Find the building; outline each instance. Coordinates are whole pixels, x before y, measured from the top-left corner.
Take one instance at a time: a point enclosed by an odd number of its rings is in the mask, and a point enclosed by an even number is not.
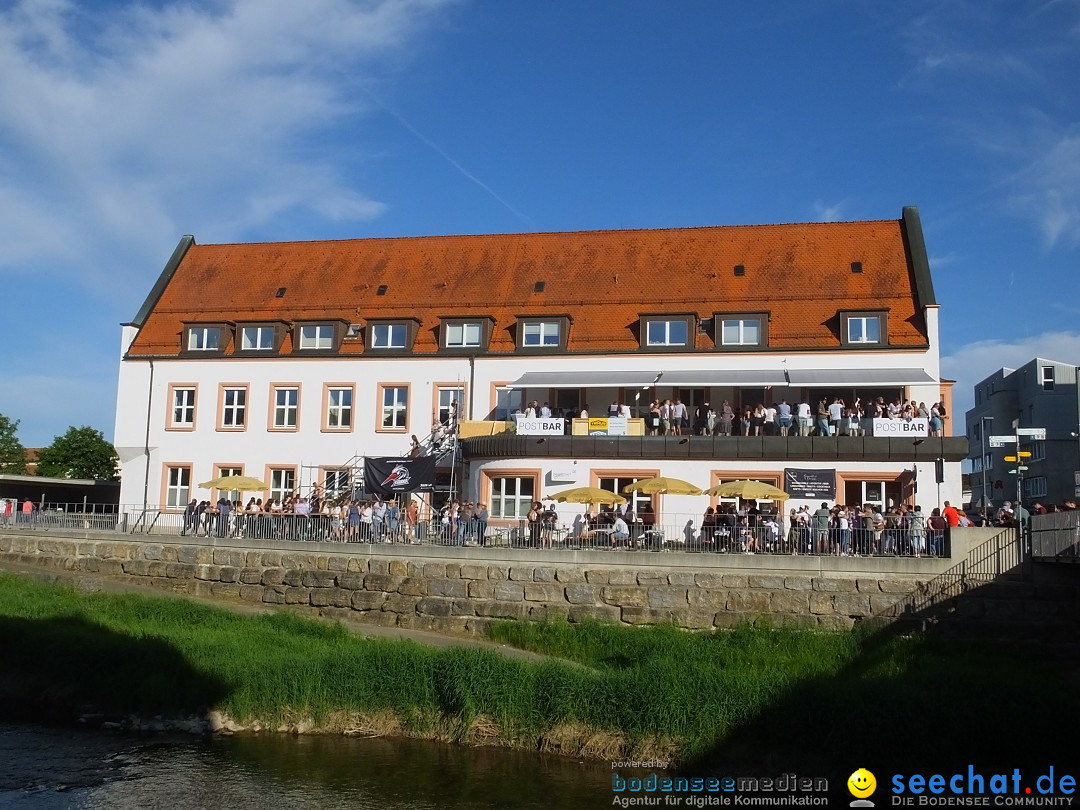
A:
[[[1024,502],[1040,500],[1045,504],[1058,503],[1076,497],[1080,480],[1076,476],[1080,468],[1080,405],[1078,401],[1077,366],[1036,357],[1018,369],[1000,368],[974,387],[974,407],[967,411],[965,419],[970,448],[972,503],[981,507],[984,494],[988,503],[1000,507],[1004,501],[1015,501],[1017,494],[1016,471],[1018,463],[1005,460],[1018,449],[1015,440],[993,448],[989,436],[1015,436],[1014,420],[1021,429],[1040,428],[1045,430],[1045,440],[1020,435],[1019,450],[1032,455],[1024,458],[1021,483]]]
[[[960,499],[960,462],[967,454],[966,438],[911,436],[732,437],[559,435],[548,438],[501,434],[512,415],[534,399],[556,411],[605,415],[610,403],[623,403],[637,418],[652,399],[679,398],[690,407],[830,400],[950,402],[949,384],[940,381],[937,306],[917,209],[905,207],[899,220],[669,229],[401,238],[254,244],[201,245],[184,236],[133,321],[123,326],[115,442],[122,461],[123,504],[175,511],[191,497],[211,497],[197,483],[233,471],[264,478],[271,498],[318,485],[330,494],[354,486],[357,458],[405,454],[456,406],[463,439],[451,462],[456,494],[490,504],[493,521],[518,519],[531,501],[564,485],[591,484],[615,488],[656,472],[707,485],[733,478],[757,478],[783,487],[786,469],[825,479],[829,497],[849,503]],[[700,514],[708,502],[700,496],[668,496],[651,504],[667,516]],[[630,421],[629,433],[642,433],[643,422]]]

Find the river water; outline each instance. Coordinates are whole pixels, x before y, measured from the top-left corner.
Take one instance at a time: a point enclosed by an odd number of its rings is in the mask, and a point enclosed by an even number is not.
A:
[[[198,810],[209,809],[286,808],[416,810],[491,808],[542,808],[546,810],[609,807],[612,801],[610,765],[497,749],[469,748],[415,740],[279,735],[242,735],[205,738],[138,735],[0,723],[0,808],[78,808]]]

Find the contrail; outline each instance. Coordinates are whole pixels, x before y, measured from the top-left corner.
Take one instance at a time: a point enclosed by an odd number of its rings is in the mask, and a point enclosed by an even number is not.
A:
[[[469,171],[428,137],[418,130],[396,111],[385,104],[368,91],[363,90],[376,104],[393,117],[405,128],[417,138],[446,160],[452,166],[466,178],[476,184],[502,205],[525,223],[533,230],[538,229],[533,220],[506,201],[489,186]]]

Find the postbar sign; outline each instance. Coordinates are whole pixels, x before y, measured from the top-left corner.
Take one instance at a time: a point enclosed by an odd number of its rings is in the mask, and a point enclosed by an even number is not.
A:
[[[555,435],[563,436],[565,428],[564,424],[565,420],[561,418],[530,418],[519,414],[516,418],[516,431],[518,435],[540,436]]]

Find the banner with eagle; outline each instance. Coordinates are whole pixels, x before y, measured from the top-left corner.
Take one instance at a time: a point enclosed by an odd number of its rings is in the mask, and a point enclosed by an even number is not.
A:
[[[435,456],[424,456],[416,458],[382,457],[365,457],[364,472],[364,488],[368,493],[385,498],[391,498],[397,495],[419,491],[430,492],[434,490],[436,461]]]

